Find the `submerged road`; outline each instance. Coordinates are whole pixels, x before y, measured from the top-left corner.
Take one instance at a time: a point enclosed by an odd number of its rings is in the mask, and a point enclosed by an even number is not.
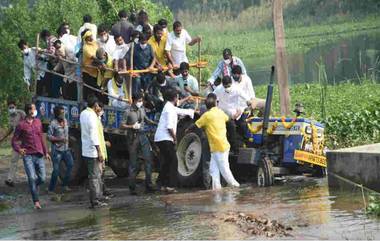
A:
[[[380,239],[380,219],[364,215],[362,198],[360,191],[354,189],[348,192],[329,190],[326,179],[319,179],[300,177],[296,177],[283,184],[267,188],[258,188],[245,183],[241,189],[235,189],[227,188],[220,192],[215,192],[195,189],[191,190],[183,189],[179,193],[168,195],[155,194],[151,195],[130,196],[126,184],[127,180],[114,178],[106,179],[108,184],[116,195],[110,202],[108,207],[94,210],[88,209],[88,193],[84,187],[78,187],[68,194],[60,195],[42,195],[43,210],[37,211],[33,209],[26,187],[26,183],[19,183],[15,190],[1,185],[0,239],[7,239],[255,239],[271,237],[278,239]],[[287,227],[287,236],[275,232],[256,235],[235,219],[239,216],[252,215],[261,219],[273,220]]]

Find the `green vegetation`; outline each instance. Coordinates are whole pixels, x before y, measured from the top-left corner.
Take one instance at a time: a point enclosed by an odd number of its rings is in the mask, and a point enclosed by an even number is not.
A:
[[[380,217],[380,195],[375,193],[371,193],[369,196],[369,201],[367,209],[367,213],[372,215],[376,215],[376,216]]]
[[[380,142],[380,84],[375,84],[366,80],[362,85],[347,83],[326,86],[325,101],[325,112],[326,118],[323,118],[320,96],[320,85],[317,83],[292,85],[290,89],[292,107],[298,102],[303,104],[306,112],[305,117],[321,121],[326,125],[327,143],[328,147],[333,149],[370,143]],[[275,88],[273,99],[272,108],[273,116],[280,116],[278,88]],[[266,86],[257,86],[255,89],[257,97],[265,98],[266,92]],[[357,96],[361,93],[367,93],[360,95],[360,102]]]
[[[129,11],[145,9],[148,13],[152,22],[156,22],[159,18],[165,18],[172,22],[173,17],[171,12],[168,8],[161,5],[155,4],[148,0],[130,0],[128,1],[118,0],[37,0],[32,3],[28,0],[13,0],[8,3],[4,2],[0,9],[0,33],[2,37],[0,39],[0,75],[2,83],[0,89],[0,126],[4,126],[6,122],[6,100],[10,97],[16,99],[19,103],[23,103],[31,98],[23,81],[23,66],[21,53],[17,46],[17,42],[22,38],[28,41],[30,45],[35,46],[37,33],[46,28],[54,35],[58,27],[61,23],[67,21],[71,26],[73,34],[76,34],[79,28],[82,24],[82,17],[86,14],[90,14],[95,24],[106,23],[113,23],[117,18],[117,14],[118,10],[123,9]]]
[[[227,47],[232,49],[233,53],[243,59],[250,59],[267,57],[268,58],[273,57],[275,53],[274,45],[273,32],[271,29],[258,30],[254,31],[250,30],[241,30],[237,25],[235,28],[226,24],[218,27],[205,25],[189,26],[187,27],[191,35],[199,35],[203,37],[202,48],[202,59],[208,60],[210,68],[203,70],[202,75],[206,79],[221,58],[222,50]],[[380,29],[380,16],[370,16],[359,21],[354,20],[332,25],[329,23],[319,25],[299,27],[286,27],[286,44],[288,53],[294,53],[305,52],[318,45],[322,45],[370,31],[376,29]],[[197,47],[189,48],[190,58],[195,61],[197,58]]]

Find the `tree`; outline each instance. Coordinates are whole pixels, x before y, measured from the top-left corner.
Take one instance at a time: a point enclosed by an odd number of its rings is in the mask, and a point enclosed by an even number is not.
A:
[[[284,26],[282,0],[273,0],[273,16],[274,32],[276,55],[276,70],[279,88],[280,98],[280,104],[281,114],[286,116],[290,114],[290,97],[288,83],[288,71],[286,51]]]

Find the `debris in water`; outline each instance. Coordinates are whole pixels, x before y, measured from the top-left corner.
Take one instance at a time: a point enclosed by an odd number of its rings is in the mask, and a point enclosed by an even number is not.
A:
[[[270,237],[271,238],[277,236],[292,236],[288,231],[292,231],[293,229],[292,227],[286,226],[282,224],[275,220],[271,220],[267,218],[263,217],[258,217],[254,215],[242,213],[235,213],[229,212],[227,217],[224,218],[224,222],[234,223],[245,233],[253,235]]]

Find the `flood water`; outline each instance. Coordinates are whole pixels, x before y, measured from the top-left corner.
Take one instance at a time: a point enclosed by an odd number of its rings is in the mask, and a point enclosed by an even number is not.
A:
[[[7,239],[181,239],[256,239],[261,238],[244,233],[234,224],[224,222],[223,216],[232,211],[253,214],[275,220],[292,227],[291,236],[285,238],[304,239],[380,239],[380,220],[363,214],[363,205],[361,194],[358,190],[347,192],[329,190],[326,179],[304,179],[267,188],[259,188],[246,184],[240,189],[225,189],[221,192],[217,193],[211,191],[193,190],[181,190],[180,193],[169,195],[153,195],[131,196],[125,191],[126,187],[113,189],[117,196],[112,200],[110,207],[94,210],[87,209],[87,193],[74,192],[71,201],[56,203],[52,202],[39,212],[26,207],[7,210],[0,213],[0,239]]]
[[[305,53],[288,54],[288,65],[289,79],[290,83],[305,83],[318,81],[318,73],[319,71],[317,63],[325,65],[328,82],[330,84],[334,84],[348,81],[358,83],[358,77],[377,80],[378,83],[380,79],[380,31],[378,30],[367,34],[341,39],[333,43],[314,47]],[[255,85],[266,84],[269,78],[270,66],[274,64],[274,57],[269,58],[260,58],[244,59],[248,72]]]

